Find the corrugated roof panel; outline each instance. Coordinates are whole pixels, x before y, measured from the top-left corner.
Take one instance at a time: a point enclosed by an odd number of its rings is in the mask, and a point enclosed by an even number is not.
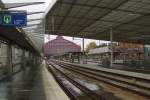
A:
[[[149,13],[150,12],[149,8],[150,10],[149,0],[145,0],[135,1],[137,0],[133,1],[135,0],[130,0],[130,1],[126,3],[120,7],[118,8],[121,9],[131,11],[141,12],[142,13]]]
[[[111,27],[113,28],[113,32],[115,35],[117,34],[116,38],[114,37],[116,40],[121,41],[120,39],[122,39],[122,41],[127,40],[128,42],[128,37],[138,36],[140,36],[136,34],[140,32],[139,31],[144,33],[148,31],[150,27],[149,26],[150,22],[149,20],[150,12],[148,12],[149,7],[150,5],[149,0],[98,0],[83,0],[85,1],[79,0],[70,0],[72,1],[66,0],[59,0],[58,4],[59,3],[70,5],[64,19],[62,19],[62,23],[60,25],[56,30],[58,30],[58,33],[63,33],[65,32],[67,36],[72,36],[72,32],[77,32],[79,33],[84,32],[86,33],[84,36],[88,38],[101,39],[108,40],[109,38],[109,34]],[[61,27],[65,28],[65,31],[59,30]],[[47,15],[47,19],[51,18],[51,16]],[[48,26],[52,26],[47,24],[47,29],[49,28]],[[133,42],[139,41],[135,39]],[[51,14],[52,12],[53,11],[48,12]],[[142,41],[145,43],[148,41]],[[142,32],[141,28],[142,29],[144,30]],[[89,31],[87,33],[85,31]],[[56,12],[59,13],[59,12],[60,11]],[[89,32],[90,30],[91,34]]]
[[[136,19],[136,18],[142,16],[138,14],[133,14],[129,12],[115,11],[113,11],[107,15],[101,19],[104,20],[112,21],[121,22],[127,22],[131,20]]]

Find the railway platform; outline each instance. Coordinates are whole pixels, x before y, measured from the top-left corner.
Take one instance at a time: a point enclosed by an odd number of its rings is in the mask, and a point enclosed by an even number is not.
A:
[[[34,69],[34,71],[29,68],[28,67],[25,71],[21,71],[12,76],[12,78],[8,80],[9,79],[6,79],[0,82],[0,100],[69,100],[68,96],[66,95],[56,82],[52,75],[48,71],[45,66],[44,61],[43,63],[38,69]]]
[[[132,65],[127,65],[120,63],[113,63],[111,67],[104,67],[107,68],[116,69],[130,71],[137,72],[146,73],[150,73],[150,71],[149,67],[142,66],[142,65],[137,67]],[[80,64],[85,64],[90,66],[103,67],[105,66],[103,66],[101,61],[87,60],[86,60],[83,62],[82,60]]]
[[[63,62],[70,65],[74,65],[80,67],[81,66],[82,67],[89,68],[97,70],[109,72],[118,74],[122,74],[130,76],[132,76],[145,79],[149,79],[150,81],[150,75],[146,73],[140,73],[129,71],[127,71],[119,69],[107,68],[101,67],[95,64],[92,63],[88,64],[90,63],[84,64],[73,63],[67,62]]]

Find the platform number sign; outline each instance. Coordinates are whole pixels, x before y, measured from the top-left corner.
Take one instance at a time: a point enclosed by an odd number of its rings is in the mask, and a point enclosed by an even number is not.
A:
[[[12,24],[12,19],[10,15],[4,15],[3,20],[4,23],[7,24]]]
[[[0,26],[3,26],[8,27],[6,26],[11,27],[22,27],[27,26],[27,12],[25,11],[0,11]]]

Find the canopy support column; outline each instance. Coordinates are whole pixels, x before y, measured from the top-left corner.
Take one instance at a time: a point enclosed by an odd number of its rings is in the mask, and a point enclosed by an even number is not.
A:
[[[52,22],[52,33],[55,34],[55,19],[53,15],[51,20]]]
[[[113,65],[113,31],[111,27],[110,32],[110,52],[111,50],[110,57],[110,67],[114,66]]]
[[[84,35],[82,38],[82,43],[83,49],[82,53],[83,51],[83,64],[87,63],[85,61],[85,52],[84,48],[85,42],[84,44],[85,40],[84,42]]]
[[[21,60],[21,64],[22,70],[25,70],[26,64],[25,52],[26,51],[22,49],[22,53]]]
[[[12,45],[10,44],[8,44],[7,49],[7,61],[6,72],[8,76],[11,76],[13,71],[13,67],[12,58]]]

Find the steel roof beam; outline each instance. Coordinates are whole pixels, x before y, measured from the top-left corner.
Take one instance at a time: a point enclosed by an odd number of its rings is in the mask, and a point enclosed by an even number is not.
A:
[[[145,15],[141,16],[140,16],[130,21],[123,23],[121,23],[121,24],[114,27],[114,29],[115,29],[121,25],[127,25],[125,24],[129,25],[128,24],[133,22],[137,20],[143,18],[141,17],[145,17]],[[138,26],[143,26],[150,27],[150,25],[140,25]]]
[[[27,15],[31,15],[36,14],[45,13],[42,11],[38,12],[33,12],[27,13]]]
[[[129,1],[130,0],[125,0],[118,5],[112,9],[109,10],[111,11],[109,11],[105,14],[102,16],[101,16],[95,21],[89,25],[85,26],[87,27],[91,26],[93,24],[97,21],[101,19],[110,13],[114,10],[118,8],[125,3]],[[83,30],[85,29],[82,29],[79,31]]]
[[[43,29],[43,27],[42,26],[38,27],[31,27],[33,26],[29,27],[23,28],[23,30],[30,30],[39,29]]]
[[[87,7],[96,8],[104,9],[118,11],[127,12],[135,14],[146,15],[150,15],[149,13],[138,12],[136,11],[132,11],[120,9],[118,8],[119,9],[115,9],[107,7],[103,7],[95,5],[82,4],[76,3],[74,5]],[[62,2],[62,4],[66,4],[71,5],[74,3],[66,2]],[[130,0],[126,0],[128,1]],[[113,2],[114,2],[114,1],[113,0]]]
[[[0,0],[0,8],[3,9],[4,7],[4,5],[2,1]]]
[[[101,19],[102,20],[98,20],[100,21],[114,23],[122,24],[124,23],[122,22],[116,21],[112,21]],[[70,18],[82,20],[83,18],[81,17],[70,16],[67,18]],[[141,26],[146,27],[150,27],[150,25],[146,25],[138,24],[129,24],[132,25]],[[83,19],[88,20],[98,21],[96,19],[86,18]],[[55,17],[65,17],[63,16],[55,15]],[[128,24],[129,23],[125,23],[123,24]],[[54,24],[57,25],[59,24]],[[60,23],[59,25],[61,25]],[[76,25],[75,23],[74,25]],[[140,16],[140,18],[141,18],[141,17]],[[48,23],[49,25],[49,22]]]
[[[26,3],[5,3],[4,6],[5,4],[5,9],[17,8],[20,7],[32,5],[44,4],[46,2],[30,2]]]
[[[39,27],[37,26],[43,26],[40,24],[30,24],[24,27],[30,27],[35,26]]]
[[[39,20],[43,20],[43,18],[39,18],[37,19],[28,19],[27,22],[30,22]]]
[[[101,2],[99,1],[101,0],[95,0],[87,3],[88,0],[84,0],[84,2],[72,2],[73,0],[69,2],[68,2],[64,0],[58,0],[57,4],[55,4],[52,10],[47,14],[47,18],[49,18],[47,22],[47,28],[46,26],[48,32],[51,33],[51,24],[49,21],[51,17],[55,17],[56,19],[56,24],[55,22],[56,29],[54,34],[60,35],[60,33],[64,35],[70,36],[74,36],[73,33],[80,33],[78,34],[74,34],[76,36],[77,36],[81,37],[81,33],[85,33],[85,37],[94,38],[100,39],[109,40],[109,34],[108,32],[111,26],[113,28],[115,36],[115,40],[122,41],[124,41],[119,39],[125,39],[125,41],[128,41],[128,37],[132,37],[131,38],[136,36],[140,37],[144,34],[149,34],[150,28],[149,20],[150,14],[148,11],[149,7],[148,8],[149,3],[144,2],[140,1],[139,3],[135,2],[135,4],[131,4],[131,9],[126,7],[133,1],[131,0],[120,0],[115,1],[111,0],[106,6],[99,6],[105,4],[105,1],[101,3],[97,3],[100,5],[95,5],[97,1]],[[59,4],[62,4],[61,8],[66,10],[65,11],[65,12],[59,10]],[[77,9],[73,9],[69,12],[66,11],[68,11],[70,6],[74,8],[79,8]],[[81,11],[85,12],[84,13],[83,15],[80,11]],[[111,4],[111,1],[113,1],[112,5],[108,5]],[[63,13],[63,16],[58,13]],[[136,39],[133,42],[139,41]],[[97,13],[99,14],[95,16],[96,12]],[[92,2],[92,5],[88,4]],[[142,39],[143,43],[146,43]],[[86,16],[89,11],[90,13]],[[90,11],[89,9],[94,9]],[[142,8],[138,8],[138,7],[138,6]],[[68,21],[72,21],[71,23]],[[75,10],[75,12],[72,11]]]
[[[101,0],[100,0],[96,2],[94,6],[91,6],[89,10],[86,11],[86,14],[90,13],[90,11],[92,11],[95,7],[96,6],[101,2],[103,1]],[[81,17],[81,18],[85,18],[83,14]],[[73,26],[72,24],[71,29]],[[85,1],[88,2],[88,1],[89,0]],[[84,6],[84,5],[85,4],[81,5]],[[75,22],[78,23],[80,22]],[[112,2],[113,2],[113,1],[112,0]],[[76,5],[76,4],[75,3],[75,5]],[[80,11],[79,10],[79,12],[80,12]]]
[[[36,32],[32,32],[34,33],[26,33],[29,35],[33,35],[34,36],[35,35],[41,37],[45,36],[43,35],[45,34],[40,34]]]
[[[91,26],[93,24],[97,21],[109,14],[111,12],[119,7],[125,3],[129,1],[130,0],[124,0],[124,1],[117,5],[115,6],[117,7],[115,7],[109,11],[107,12],[106,13],[106,14],[102,15],[104,16],[101,16],[94,21],[90,24],[87,25],[81,29],[78,30],[80,31],[86,28],[87,27]],[[66,14],[61,23],[62,26],[65,20],[68,16],[71,11],[72,7],[75,5],[75,1],[71,4],[70,9],[69,8]],[[60,30],[60,27],[58,27],[58,30]]]
[[[22,29],[27,30],[38,29],[43,29],[43,26],[35,27],[31,27],[33,26],[24,28]]]
[[[27,32],[40,32],[38,31],[42,32],[45,30],[41,29],[33,30],[35,29],[31,30],[24,30]]]
[[[72,9],[74,4],[76,3],[76,0],[73,0],[73,3],[72,3],[67,11],[66,15],[65,16],[61,22],[61,24],[62,26],[64,22],[68,16]],[[60,30],[61,26],[57,28],[59,29],[57,30]]]

